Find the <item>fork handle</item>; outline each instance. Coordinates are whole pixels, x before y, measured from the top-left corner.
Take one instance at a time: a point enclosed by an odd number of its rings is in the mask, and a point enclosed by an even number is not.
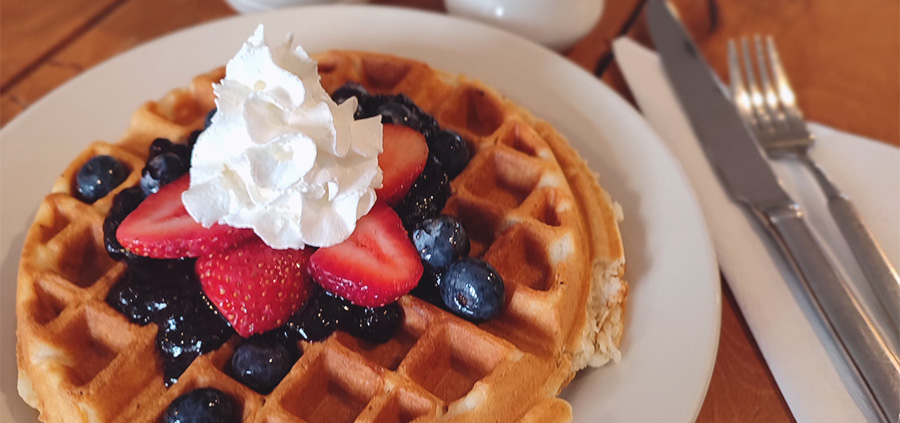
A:
[[[850,199],[834,185],[822,168],[811,159],[807,158],[804,162],[812,172],[822,189],[826,197],[829,210],[834,220],[854,255],[870,285],[881,303],[881,308],[885,310],[889,318],[890,341],[895,351],[900,352],[900,284],[900,277],[887,258],[884,252],[864,223]]]
[[[816,313],[824,329],[833,342],[835,349],[847,365],[850,372],[856,378],[860,392],[868,398],[875,412],[879,414],[879,421],[895,422],[900,414],[900,364],[897,357],[892,354],[844,281],[831,264],[806,224],[801,210],[792,203],[753,211],[775,240],[797,276],[801,294]]]

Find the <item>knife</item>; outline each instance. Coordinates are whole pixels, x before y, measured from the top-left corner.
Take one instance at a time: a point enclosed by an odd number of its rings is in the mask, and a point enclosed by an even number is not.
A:
[[[806,224],[803,212],[784,190],[765,158],[756,141],[726,94],[724,88],[665,0],[652,0],[647,3],[646,16],[652,40],[662,60],[666,74],[707,156],[733,200],[747,207],[775,241],[797,278],[789,283],[800,283],[797,291],[802,292],[828,338],[822,342],[830,342],[846,365],[860,393],[864,396],[873,416],[881,421],[896,422],[900,416],[900,361],[890,350],[840,275],[836,272]]]

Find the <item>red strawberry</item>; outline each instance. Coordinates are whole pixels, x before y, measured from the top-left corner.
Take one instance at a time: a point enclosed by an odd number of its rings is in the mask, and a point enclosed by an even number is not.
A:
[[[375,191],[378,199],[390,205],[396,204],[403,198],[424,168],[428,157],[428,148],[424,137],[421,133],[406,126],[390,124],[385,124],[383,128],[383,151],[378,158],[379,165],[383,171],[383,187]]]
[[[312,285],[306,269],[312,249],[299,250],[295,249],[276,250],[268,246],[258,237],[235,248],[212,253],[197,260],[195,269],[205,293],[240,336],[247,337],[253,334],[265,332],[280,326],[308,300]]]
[[[189,188],[189,175],[187,174],[163,187],[156,193],[149,196],[133,211],[124,218],[116,231],[116,238],[123,247],[137,255],[155,258],[172,258],[195,257],[236,246],[253,236],[252,229],[240,229],[217,224],[206,229],[189,215],[182,203],[181,194]]]
[[[309,271],[315,281],[327,290],[344,298],[357,305],[368,307],[377,307],[393,302],[416,286],[423,272],[423,267],[418,253],[410,241],[397,214],[390,208],[377,202],[370,212],[359,220],[355,230],[348,239],[339,244],[317,250],[310,258]]]

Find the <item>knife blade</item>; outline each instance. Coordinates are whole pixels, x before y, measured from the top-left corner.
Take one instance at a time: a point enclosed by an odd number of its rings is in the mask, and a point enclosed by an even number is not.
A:
[[[882,421],[896,421],[900,416],[900,360],[891,351],[842,278],[835,270],[805,223],[803,212],[785,191],[767,162],[757,142],[726,94],[724,88],[666,1],[650,0],[646,8],[646,16],[652,40],[661,58],[668,79],[676,94],[707,157],[732,198],[749,209],[766,231],[770,234],[797,278],[788,282],[801,284],[796,291],[806,294],[804,299],[815,315],[810,318],[818,322],[837,356],[846,366],[859,393],[865,397],[871,415]]]

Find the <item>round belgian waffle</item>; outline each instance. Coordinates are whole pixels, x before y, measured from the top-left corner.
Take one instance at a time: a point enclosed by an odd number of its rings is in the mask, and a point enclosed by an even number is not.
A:
[[[160,100],[148,102],[135,113],[127,133],[116,143],[95,142],[71,163],[41,204],[24,244],[17,287],[17,343],[20,394],[48,422],[156,422],[175,397],[198,387],[216,387],[234,398],[247,422],[361,422],[452,421],[542,422],[571,420],[571,407],[556,396],[580,368],[618,359],[627,284],[623,279],[624,259],[617,223],[621,214],[581,158],[552,127],[476,81],[440,72],[416,61],[374,53],[332,51],[317,55],[323,85],[330,92],[349,81],[357,81],[373,93],[405,93],[442,125],[467,137],[474,154],[469,166],[451,184],[453,194],[443,212],[459,217],[473,241],[471,256],[481,256],[499,270],[506,284],[505,310],[490,322],[474,325],[410,295],[400,299],[406,318],[397,334],[385,344],[373,345],[339,331],[320,343],[300,343],[303,355],[271,394],[260,395],[230,377],[225,369],[239,338],[197,359],[170,389],[163,384],[162,361],[154,345],[156,325],[136,326],[104,302],[109,290],[125,273],[125,265],[106,256],[101,225],[116,192],[137,183],[152,140],[160,136],[183,141],[215,105],[210,83],[223,77],[223,69],[196,77],[189,88],[176,89]],[[132,173],[117,190],[91,205],[73,197],[74,174],[88,159],[101,153],[116,156]]]

